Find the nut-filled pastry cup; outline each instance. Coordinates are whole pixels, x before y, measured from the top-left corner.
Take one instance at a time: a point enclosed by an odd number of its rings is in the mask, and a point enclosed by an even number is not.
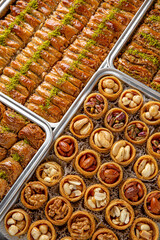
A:
[[[17,236],[17,237],[22,235],[26,233],[30,225],[31,221],[30,216],[22,209],[16,209],[9,211],[5,217],[4,222],[6,231],[12,236]]]
[[[95,184],[88,187],[85,193],[84,199],[84,203],[86,207],[90,210],[95,211],[100,211],[102,210],[108,205],[110,198],[109,190],[104,186],[100,184]]]
[[[21,193],[21,201],[23,205],[29,209],[38,209],[47,201],[48,197],[48,190],[46,186],[42,183],[38,181],[34,181],[26,184],[26,185],[23,189]]]
[[[106,112],[108,108],[108,104],[107,100],[102,94],[98,93],[91,93],[86,99],[84,102],[84,112],[90,117],[96,119],[100,119]]]
[[[27,239],[30,240],[41,240],[45,239],[54,240],[56,239],[56,234],[55,230],[53,226],[49,221],[45,220],[39,220],[34,222],[33,222],[30,227],[27,234]]]
[[[116,142],[115,142],[112,147],[110,153],[110,155],[113,160],[114,161],[123,166],[128,166],[134,159],[136,154],[136,150],[134,146],[129,142],[125,140],[120,140]]]
[[[68,236],[67,236],[60,239],[61,240],[72,240],[74,239]]]
[[[112,145],[114,140],[114,136],[113,136],[112,132],[105,128],[98,128],[94,130],[91,134],[89,142],[91,147],[97,151],[101,153],[108,153]]]
[[[73,209],[69,201],[65,198],[60,196],[56,196],[48,201],[46,206],[45,209],[45,214],[47,218],[51,223],[55,225],[60,226],[64,225],[68,220],[70,217],[72,213]]]
[[[160,123],[160,102],[156,101],[149,101],[149,102],[144,104],[141,109],[140,114],[140,119],[144,122],[149,125],[159,125]]]
[[[144,183],[138,179],[134,178],[128,178],[125,182],[124,181],[120,187],[119,192],[120,199],[121,198],[123,199],[131,205],[136,206],[142,203],[143,202],[145,197],[147,193],[147,191],[146,187]]]
[[[84,195],[86,188],[86,186],[82,178],[77,175],[68,175],[64,177],[63,177],[61,181],[60,180],[59,189],[61,195],[69,200],[69,201],[74,202],[75,202],[81,199]]]
[[[107,228],[102,228],[98,229],[94,234],[93,233],[92,240],[98,240],[103,239],[101,240],[105,239],[114,240],[118,240],[118,238],[113,231]]]
[[[138,91],[134,89],[126,89],[128,90],[123,91],[119,99],[119,102],[118,103],[120,108],[121,108],[127,112],[127,113],[131,114],[135,114],[141,107],[143,103],[143,99],[142,94]]]
[[[104,119],[104,123],[105,127],[109,129],[112,132],[122,132],[125,128],[128,122],[128,115],[123,109],[117,108],[113,108],[109,110],[106,114]]]
[[[85,150],[80,152],[77,156],[73,164],[74,164],[74,166],[78,172],[87,178],[90,178],[94,176],[97,172],[100,166],[101,162],[101,160],[99,154],[93,150],[89,149],[87,149]]]
[[[147,142],[147,152],[154,157],[158,159],[160,159],[160,132],[157,132],[150,136]]]
[[[148,218],[141,217],[136,219],[135,220],[132,225],[130,231],[131,239],[136,240],[145,239],[158,240],[159,238],[159,229],[156,223],[150,219]]]
[[[111,101],[113,101],[117,99],[123,90],[122,85],[118,78],[117,78],[113,76],[106,76],[101,79],[100,80],[98,85],[98,89],[101,94],[105,96],[105,97]]]
[[[93,234],[95,230],[95,221],[93,215],[88,212],[83,210],[84,211],[77,211],[72,214],[68,222],[67,227],[68,225],[68,230],[72,238],[79,240],[86,240],[92,237]]]
[[[70,124],[70,130],[72,134],[81,139],[86,138],[90,135],[93,129],[93,124],[91,120],[88,116],[81,114],[82,115],[78,115],[73,118]]]
[[[124,230],[128,228],[132,223],[134,219],[134,211],[130,204],[123,200],[119,199],[116,199],[112,200],[106,209],[105,218],[109,225],[118,230]]]
[[[152,156],[148,155],[144,155],[139,158],[138,159],[135,163],[134,166],[134,170],[136,174],[137,177],[142,180],[149,180],[154,178],[158,173],[158,166],[157,162]]]
[[[54,150],[57,157],[62,160],[67,162],[71,161],[75,157],[78,152],[78,144],[77,140],[73,137],[68,135],[64,135],[60,137],[55,141],[54,148]]]
[[[145,198],[144,203],[144,209],[147,215],[152,218],[160,220],[160,191],[156,190],[157,191],[153,191],[148,194]]]
[[[59,184],[59,182],[62,177],[62,175],[63,175],[61,166],[55,162],[46,162],[39,165],[39,166],[36,171],[36,176],[38,180],[47,186],[51,187],[52,186],[56,185],[58,182]]]

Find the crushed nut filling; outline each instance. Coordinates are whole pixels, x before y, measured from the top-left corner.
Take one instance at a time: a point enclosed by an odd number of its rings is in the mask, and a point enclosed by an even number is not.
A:
[[[126,225],[129,223],[130,219],[130,214],[127,208],[123,206],[119,205],[115,205],[115,207],[114,205],[110,211],[111,221],[112,219],[113,224],[121,226]]]
[[[71,225],[71,229],[74,234],[75,238],[76,236],[78,237],[83,236],[83,237],[87,236],[90,231],[91,227],[91,223],[89,219],[86,217],[85,217],[81,216],[83,217],[78,217],[73,220]]]
[[[64,183],[63,188],[65,194],[71,198],[79,197],[82,193],[83,189],[82,183],[78,180],[76,179],[71,179],[73,180],[66,179],[68,180]]]
[[[50,183],[51,182],[54,180],[58,179],[59,178],[61,174],[59,169],[54,165],[50,163],[46,163],[44,166],[44,167],[41,171],[41,176],[44,180],[45,181]]]
[[[43,204],[46,200],[45,191],[44,187],[39,183],[35,183],[27,187],[26,188],[24,194],[25,199],[28,204],[35,206]]]
[[[55,199],[53,203],[49,206],[48,215],[54,219],[55,220],[61,220],[65,218],[68,213],[69,208],[65,202],[63,200],[59,199]]]
[[[110,233],[101,233],[103,234],[100,234],[97,236],[97,240],[116,240],[116,238]]]

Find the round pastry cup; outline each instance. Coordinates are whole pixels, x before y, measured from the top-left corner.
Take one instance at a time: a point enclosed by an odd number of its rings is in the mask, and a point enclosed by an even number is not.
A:
[[[91,120],[88,116],[81,114],[82,115],[78,115],[73,118],[70,124],[70,127],[69,128],[72,134],[81,139],[86,138],[90,135],[92,131],[94,126],[93,125],[92,121]],[[87,118],[89,121],[91,125],[91,127],[87,134],[83,135],[78,134],[74,131],[74,127],[73,126],[75,122],[81,119],[84,119],[82,118]]]
[[[116,163],[112,162],[108,162],[103,164],[102,164],[99,169],[97,175],[100,182],[104,185],[109,188],[114,188],[115,187],[122,181],[123,177],[123,171],[120,165]],[[111,184],[109,184],[103,181],[100,176],[101,169],[105,166],[110,165],[110,164],[114,165],[120,170],[120,174],[119,178],[115,183]]]
[[[113,161],[114,161],[120,165],[124,166],[128,166],[134,159],[136,155],[136,150],[133,145],[129,142],[125,140],[120,140],[116,142],[115,142],[112,147],[110,153],[110,155]],[[131,156],[128,160],[122,161],[118,161],[115,157],[112,152],[114,145],[118,142],[123,142],[130,146],[131,150]]]
[[[154,193],[160,193],[160,191],[156,190],[157,191],[153,191],[149,193],[148,193],[144,200],[144,209],[147,215],[152,218],[160,220],[158,219],[160,219],[160,215],[157,215],[150,212],[147,207],[147,200],[150,195]]]
[[[102,78],[101,78],[99,82],[98,87],[99,92],[103,95],[108,99],[111,101],[113,101],[117,99],[121,93],[122,93],[123,89],[122,85],[119,79],[113,76],[106,76]],[[104,80],[105,80],[107,79],[111,79],[119,86],[119,90],[115,93],[111,94],[106,93],[103,89],[102,84]]]
[[[97,240],[98,235],[103,234],[110,234],[116,239],[114,240],[118,240],[118,238],[113,231],[107,228],[102,228],[98,229],[94,234],[93,233],[92,240]]]
[[[74,165],[74,166],[78,172],[87,178],[90,178],[94,176],[97,172],[100,166],[101,162],[101,160],[99,154],[93,150],[89,149],[87,149],[83,151],[78,154],[75,160]],[[86,171],[81,168],[79,164],[79,161],[81,157],[85,154],[87,154],[88,153],[93,154],[95,157],[97,161],[97,166],[95,170],[91,172]]]
[[[149,110],[149,108],[153,105],[158,105],[160,109],[160,102],[156,101],[149,101],[149,102],[144,104],[141,109],[140,112],[140,119],[144,122],[149,125],[159,125],[160,123],[160,119],[154,120],[156,121],[151,121],[147,119],[146,118],[144,115],[145,112]]]
[[[105,128],[98,128],[94,130],[91,134],[89,141],[91,147],[97,151],[103,153],[108,153],[111,148],[112,145],[114,140],[114,136],[113,136],[112,132]],[[94,140],[94,136],[97,132],[101,132],[99,131],[108,131],[106,132],[110,133],[111,137],[110,147],[108,148],[101,148],[96,145],[95,146]]]
[[[94,119],[100,119],[106,112],[108,108],[108,103],[106,98],[101,94],[96,92],[97,93],[92,93],[89,95],[87,97],[84,103],[84,112],[90,117]],[[97,114],[93,114],[89,112],[88,112],[87,108],[86,103],[90,101],[89,100],[90,98],[96,96],[94,95],[99,95],[103,98],[104,104],[104,109],[102,110],[103,111]]]
[[[93,215],[86,211],[85,210],[81,211],[77,210],[79,211],[74,212],[71,216],[68,222],[67,227],[68,225],[68,230],[72,238],[73,237],[75,239],[80,240],[84,240],[84,239],[86,240],[92,237],[93,234],[95,230],[96,225],[95,222]],[[85,217],[86,217],[90,220],[91,224],[90,223],[91,228],[89,233],[88,236],[82,237],[84,236],[78,236],[73,233],[71,227],[73,220],[80,216]]]
[[[124,134],[126,139],[132,143],[135,144],[141,145],[146,142],[147,139],[149,135],[149,129],[145,123],[140,121],[136,121],[138,120],[134,121],[133,121],[129,123],[125,129],[125,130]],[[136,141],[130,138],[127,131],[129,126],[133,124],[136,124],[134,123],[139,123],[143,125],[144,125],[145,129],[146,127],[147,132],[146,137],[138,141]]]
[[[152,219],[142,217],[140,218],[135,219],[135,220],[132,225],[130,231],[131,238],[134,240],[138,240],[140,239],[136,237],[135,233],[135,229],[137,224],[140,223],[148,224],[151,228],[153,230],[154,234],[153,240],[157,240],[159,237],[159,229],[156,223],[151,220]]]
[[[145,197],[147,193],[147,190],[145,185],[141,180],[134,178],[128,178],[121,186],[119,190],[119,194],[120,198],[121,198],[123,199],[131,205],[136,206],[142,203],[143,202]],[[139,201],[135,202],[131,201],[127,198],[126,197],[124,193],[124,189],[126,185],[127,184],[132,182],[136,182],[140,184],[143,188],[144,194],[143,196]]]
[[[136,113],[141,107],[143,103],[143,98],[142,94],[138,91],[134,89],[128,89],[124,91],[123,92],[120,97],[119,100],[118,104],[120,108],[124,109],[127,113],[132,114]],[[128,93],[135,93],[135,94],[140,96],[141,97],[141,101],[139,105],[138,106],[134,108],[130,108],[126,106],[123,105],[122,100],[122,98]]]
[[[120,230],[124,230],[128,228],[132,223],[134,219],[134,211],[130,204],[125,201],[121,199],[115,199],[113,200],[112,200],[108,206],[107,206],[105,214],[105,218],[109,225],[115,229]],[[110,216],[110,211],[114,205],[115,206],[117,205],[119,204],[127,208],[127,209],[130,213],[130,220],[128,224],[120,226],[114,224],[111,219]]]
[[[154,157],[158,159],[160,159],[160,154],[157,153],[153,151],[152,144],[153,143],[151,143],[153,139],[155,139],[160,138],[160,132],[158,133],[159,132],[155,133],[149,137],[148,142],[147,140],[147,145],[146,149],[147,147],[147,152]]]
[[[110,200],[110,195],[109,191],[106,187],[101,184],[96,184],[89,186],[86,191],[84,197],[84,203],[86,207],[90,210],[98,212],[98,211],[102,211],[108,204]],[[104,192],[106,192],[106,202],[105,206],[98,208],[91,208],[88,203],[87,201],[88,199],[88,195],[91,189],[92,189],[95,188],[99,188],[103,189]]]
[[[128,115],[123,109],[117,108],[113,108],[109,110],[106,114],[104,120],[104,124],[106,128],[107,128],[111,131],[117,133],[118,132],[122,132],[124,130],[128,123]],[[118,129],[116,129],[110,126],[109,125],[107,121],[107,119],[108,115],[113,113],[114,112],[116,111],[117,112],[123,112],[124,113],[126,117],[124,126]]]
[[[149,180],[154,178],[158,173],[158,166],[157,162],[152,156],[148,155],[144,155],[139,158],[137,160],[134,165],[134,170],[135,172],[137,177],[142,180]],[[138,172],[138,167],[140,163],[143,159],[145,159],[153,162],[155,166],[155,170],[154,175],[153,173],[150,177],[146,178],[140,174]]]
[[[41,171],[43,168],[43,166],[48,162],[44,162],[46,163],[42,163],[41,166],[40,164],[36,171],[36,176],[39,181],[47,186],[51,187],[57,184],[58,182],[59,184],[59,182],[62,177],[62,169],[60,165],[55,162],[49,162],[47,163],[52,164],[56,166],[56,167],[59,171],[59,177],[57,178],[52,182],[48,182],[44,181],[44,180],[41,176]]]
[[[53,198],[48,201],[46,206],[45,209],[45,214],[47,218],[51,223],[55,225],[60,226],[64,225],[66,223],[70,217],[73,211],[73,209],[69,201],[65,198],[60,196],[57,196]],[[67,215],[61,220],[53,220],[48,214],[49,206],[57,199],[59,199],[66,203],[69,208],[68,211]]]
[[[26,202],[24,194],[25,193],[25,189],[30,186],[34,183],[36,183],[41,184],[44,188],[45,194],[44,192],[45,196],[45,202],[47,201],[48,197],[48,190],[46,186],[41,182],[37,181],[35,181],[27,183],[25,187],[23,189],[21,193],[21,201],[23,205],[29,209],[35,210],[33,209],[39,209],[44,203],[44,202],[40,204],[37,206],[33,206]]]
[[[67,236],[60,239],[61,240],[72,240],[74,239],[69,236]]]
[[[63,178],[60,182],[59,187],[60,194],[71,202],[75,202],[79,200],[83,197],[86,190],[86,186],[82,178],[77,175],[68,175],[64,177]],[[63,189],[63,186],[67,179],[71,180],[75,180],[76,179],[82,183],[82,190],[83,188],[81,195],[73,198],[69,197],[71,196],[66,195]]]
[[[42,225],[44,224],[48,226],[52,235],[52,238],[49,240],[55,240],[56,238],[56,234],[55,230],[53,226],[49,221],[45,220],[40,220],[33,222],[30,227],[27,234],[27,239],[30,240],[34,240],[33,236],[32,238],[31,232],[34,227],[39,227],[37,226]]]
[[[26,224],[23,230],[14,235],[14,236],[18,236],[17,237],[25,234],[27,231],[31,223],[31,219],[27,212],[26,212],[22,209],[16,209],[9,211],[6,215],[4,220],[5,228],[8,234],[10,235],[8,231],[9,227],[7,223],[8,219],[11,218],[12,214],[17,213],[21,213],[25,216],[24,217]]]
[[[55,153],[58,158],[66,162],[69,162],[77,155],[78,151],[78,144],[77,140],[73,137],[68,135],[64,135],[60,137],[55,141],[54,148]],[[58,149],[57,151],[57,146],[60,141],[64,139],[67,139],[65,138],[71,139],[72,142],[74,142],[75,151],[74,152],[70,157],[65,157],[59,154]]]

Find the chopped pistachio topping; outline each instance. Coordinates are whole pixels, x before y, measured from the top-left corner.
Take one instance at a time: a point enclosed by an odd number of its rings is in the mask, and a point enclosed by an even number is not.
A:
[[[11,155],[14,161],[20,162],[21,160],[21,156],[17,153],[15,153]]]
[[[150,15],[148,19],[151,21],[155,21],[160,22],[160,16],[155,15],[151,15],[151,17]]]
[[[150,46],[154,46],[156,48],[160,49],[160,42],[155,38],[149,34],[143,33],[145,32],[141,32],[140,35],[141,35],[148,41]]]
[[[7,176],[6,172],[1,170],[0,173],[0,178],[3,179],[7,180]]]

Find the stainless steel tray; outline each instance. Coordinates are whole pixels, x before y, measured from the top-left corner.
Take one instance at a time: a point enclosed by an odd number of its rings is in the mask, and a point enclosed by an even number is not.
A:
[[[4,16],[8,10],[9,9],[9,5],[13,3],[14,2],[16,1],[14,0],[1,0],[0,3],[0,18]]]
[[[3,199],[0,204],[0,222],[4,216],[13,203],[15,202],[17,193],[21,188],[23,184],[29,177],[38,165],[43,158],[45,157],[51,146],[53,137],[52,130],[49,124],[42,118],[38,116],[15,101],[7,96],[1,93],[0,94],[0,102],[14,110],[27,118],[31,121],[35,123],[39,126],[44,130],[46,134],[46,138],[44,143],[43,144],[23,171],[22,173],[11,188],[7,195]]]

